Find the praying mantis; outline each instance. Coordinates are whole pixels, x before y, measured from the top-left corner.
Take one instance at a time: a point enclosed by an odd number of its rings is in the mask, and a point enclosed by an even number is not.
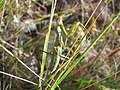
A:
[[[58,20],[57,35],[55,43],[54,52],[54,54],[57,56],[53,56],[52,61],[52,63],[53,69],[51,73],[52,73],[56,70],[59,65],[59,64],[61,57],[59,56],[63,56],[62,53],[64,46],[63,38],[62,34],[67,38],[68,38],[73,35],[75,35],[73,34],[77,31],[75,30],[78,30],[80,26],[82,26],[84,25],[79,22],[76,22],[73,24],[68,32],[66,31],[64,26],[62,18],[63,18],[64,14],[60,14]]]

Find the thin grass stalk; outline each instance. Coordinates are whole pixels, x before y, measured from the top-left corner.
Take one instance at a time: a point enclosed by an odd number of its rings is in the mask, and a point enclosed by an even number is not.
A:
[[[0,81],[0,90],[2,89],[2,81]]]
[[[37,84],[33,82],[23,78],[10,74],[9,74],[5,72],[0,71],[0,73],[6,75],[17,79],[31,84],[36,85],[37,85]]]

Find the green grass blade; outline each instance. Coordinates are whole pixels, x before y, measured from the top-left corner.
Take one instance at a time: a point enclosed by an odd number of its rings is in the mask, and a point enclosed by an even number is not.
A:
[[[2,10],[4,3],[2,0],[0,2],[0,12]]]
[[[48,48],[48,44],[51,30],[53,17],[54,16],[54,12],[57,0],[53,1],[52,4],[51,15],[48,29],[48,32],[45,39],[44,47],[43,51],[44,51],[46,52],[43,52],[42,59],[41,69],[40,73],[40,77],[43,77],[45,64],[46,59],[47,55],[48,54],[44,53],[47,52]],[[41,88],[42,84],[42,80],[40,78],[38,88]]]
[[[9,90],[12,90],[12,80],[10,80],[9,85]]]

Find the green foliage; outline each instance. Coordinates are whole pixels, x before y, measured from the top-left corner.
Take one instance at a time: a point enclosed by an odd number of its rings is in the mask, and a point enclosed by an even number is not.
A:
[[[52,2],[54,0],[49,0],[47,1]]]
[[[102,1],[102,0],[94,2],[89,3],[84,1],[82,2],[77,2],[75,1],[78,6],[72,7],[71,3],[74,3],[74,1],[65,0],[61,0],[58,3],[57,0],[25,0],[27,1],[21,0],[0,0],[0,14],[1,18],[0,23],[0,68],[5,68],[2,70],[0,70],[0,74],[4,76],[5,83],[0,81],[0,88],[2,87],[2,83],[4,83],[4,88],[10,90],[11,90],[15,87],[17,90],[21,89],[25,90],[29,89],[30,90],[63,90],[75,90],[88,89],[93,90],[97,89],[104,90],[108,88],[108,87],[112,89],[119,90],[120,86],[118,84],[120,80],[118,75],[120,72],[118,67],[120,63],[118,59],[118,52],[116,52],[120,49],[119,38],[119,34],[118,30],[120,29],[119,25],[120,15],[120,10],[119,13],[115,2],[112,1],[109,7],[107,7],[110,1],[106,0]],[[97,12],[97,8],[93,11],[93,10],[100,1],[106,4],[106,11],[101,4]],[[23,87],[24,83],[27,83],[28,87]],[[35,33],[35,37],[30,35]],[[111,13],[111,7],[114,10]],[[98,12],[102,15],[99,17]],[[31,21],[26,24],[27,20]],[[93,12],[91,16],[90,16],[92,10]],[[99,9],[103,11],[99,12]],[[52,7],[50,11],[50,7]],[[110,13],[109,15],[108,10]],[[86,18],[88,21],[87,23]]]

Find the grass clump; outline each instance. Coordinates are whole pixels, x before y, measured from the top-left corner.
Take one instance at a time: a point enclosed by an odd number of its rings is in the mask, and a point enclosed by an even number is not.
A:
[[[58,89],[63,90],[84,90],[91,89],[89,90],[113,89],[117,90],[120,88],[119,73],[120,73],[119,68],[120,64],[119,59],[120,39],[119,41],[120,29],[120,11],[118,7],[119,5],[117,0],[111,1],[113,0],[101,1],[103,0],[95,1],[81,1],[77,0],[73,1],[65,0],[48,0],[25,0],[27,1],[21,0],[22,1],[14,0],[6,0],[4,1],[0,1],[0,36],[0,68],[1,66],[0,75],[0,87],[4,90],[14,90],[18,89],[23,90],[54,90]]]

